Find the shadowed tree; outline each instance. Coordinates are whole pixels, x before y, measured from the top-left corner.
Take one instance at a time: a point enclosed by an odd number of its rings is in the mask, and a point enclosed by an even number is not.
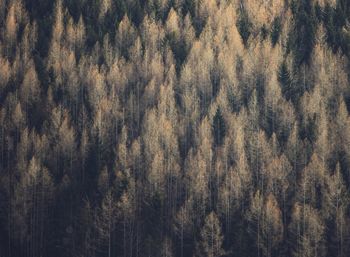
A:
[[[324,224],[319,215],[317,211],[308,205],[303,206],[298,203],[297,202],[293,208],[291,224],[290,222],[289,227],[289,231],[291,240],[292,250],[292,256],[299,257],[309,257],[314,256],[321,257],[326,255],[326,251],[324,243],[324,233],[325,229]]]
[[[221,225],[219,220],[215,213],[211,212],[205,219],[203,227],[201,228],[199,241],[197,241],[196,249],[194,256],[197,257],[220,257],[225,255],[225,251],[223,248],[223,242],[224,238],[221,231]]]
[[[220,108],[218,108],[213,119],[213,123],[212,128],[213,126],[213,131],[214,145],[216,146],[220,146],[223,144],[226,133],[226,126],[224,118],[222,115]]]

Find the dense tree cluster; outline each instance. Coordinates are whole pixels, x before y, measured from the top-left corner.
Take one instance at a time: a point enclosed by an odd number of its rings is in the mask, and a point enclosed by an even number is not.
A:
[[[302,257],[350,256],[350,201],[350,98],[349,75],[350,39],[350,2],[345,0],[109,0],[0,0],[0,256],[61,256],[122,257],[165,256],[194,257],[247,256],[271,257],[284,256]]]

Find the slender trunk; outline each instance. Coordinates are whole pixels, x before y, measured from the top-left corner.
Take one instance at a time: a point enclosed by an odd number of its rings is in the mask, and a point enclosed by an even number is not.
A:
[[[181,257],[183,257],[183,237],[184,229],[183,226],[184,228],[183,223],[183,218],[182,216],[181,225]],[[183,212],[182,215],[183,217]]]
[[[111,225],[109,220],[109,228],[108,243],[108,257],[111,257]]]

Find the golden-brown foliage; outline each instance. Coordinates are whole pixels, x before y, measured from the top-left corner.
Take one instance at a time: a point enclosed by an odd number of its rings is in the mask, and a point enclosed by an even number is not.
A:
[[[57,0],[52,7],[52,17],[43,15],[41,7],[34,11],[36,2],[16,0],[0,1],[0,224],[10,224],[5,228],[0,227],[0,238],[7,242],[4,252],[10,256],[51,256],[53,241],[56,245],[57,255],[122,256],[188,256],[258,255],[263,256],[346,256],[350,249],[348,228],[350,147],[349,87],[346,19],[337,14],[347,15],[344,1],[336,6],[334,1],[318,1],[321,9],[314,10],[316,35],[309,62],[297,68],[295,47],[303,48],[304,32],[308,27],[299,20],[300,6],[288,1],[173,0],[125,1],[67,1]],[[280,22],[276,44],[271,38],[276,21]],[[243,44],[244,29],[248,29],[249,40]],[[223,135],[222,142],[217,144],[217,134]],[[53,211],[47,211],[52,196]],[[311,1],[310,6],[315,9],[316,1]],[[336,9],[324,9],[327,4]],[[218,109],[220,126],[216,121]],[[83,196],[87,204],[80,203]]]

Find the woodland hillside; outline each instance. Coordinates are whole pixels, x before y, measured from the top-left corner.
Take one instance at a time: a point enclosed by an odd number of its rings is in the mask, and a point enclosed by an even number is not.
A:
[[[350,64],[350,0],[42,0],[0,0],[0,257],[345,257],[350,256]]]

